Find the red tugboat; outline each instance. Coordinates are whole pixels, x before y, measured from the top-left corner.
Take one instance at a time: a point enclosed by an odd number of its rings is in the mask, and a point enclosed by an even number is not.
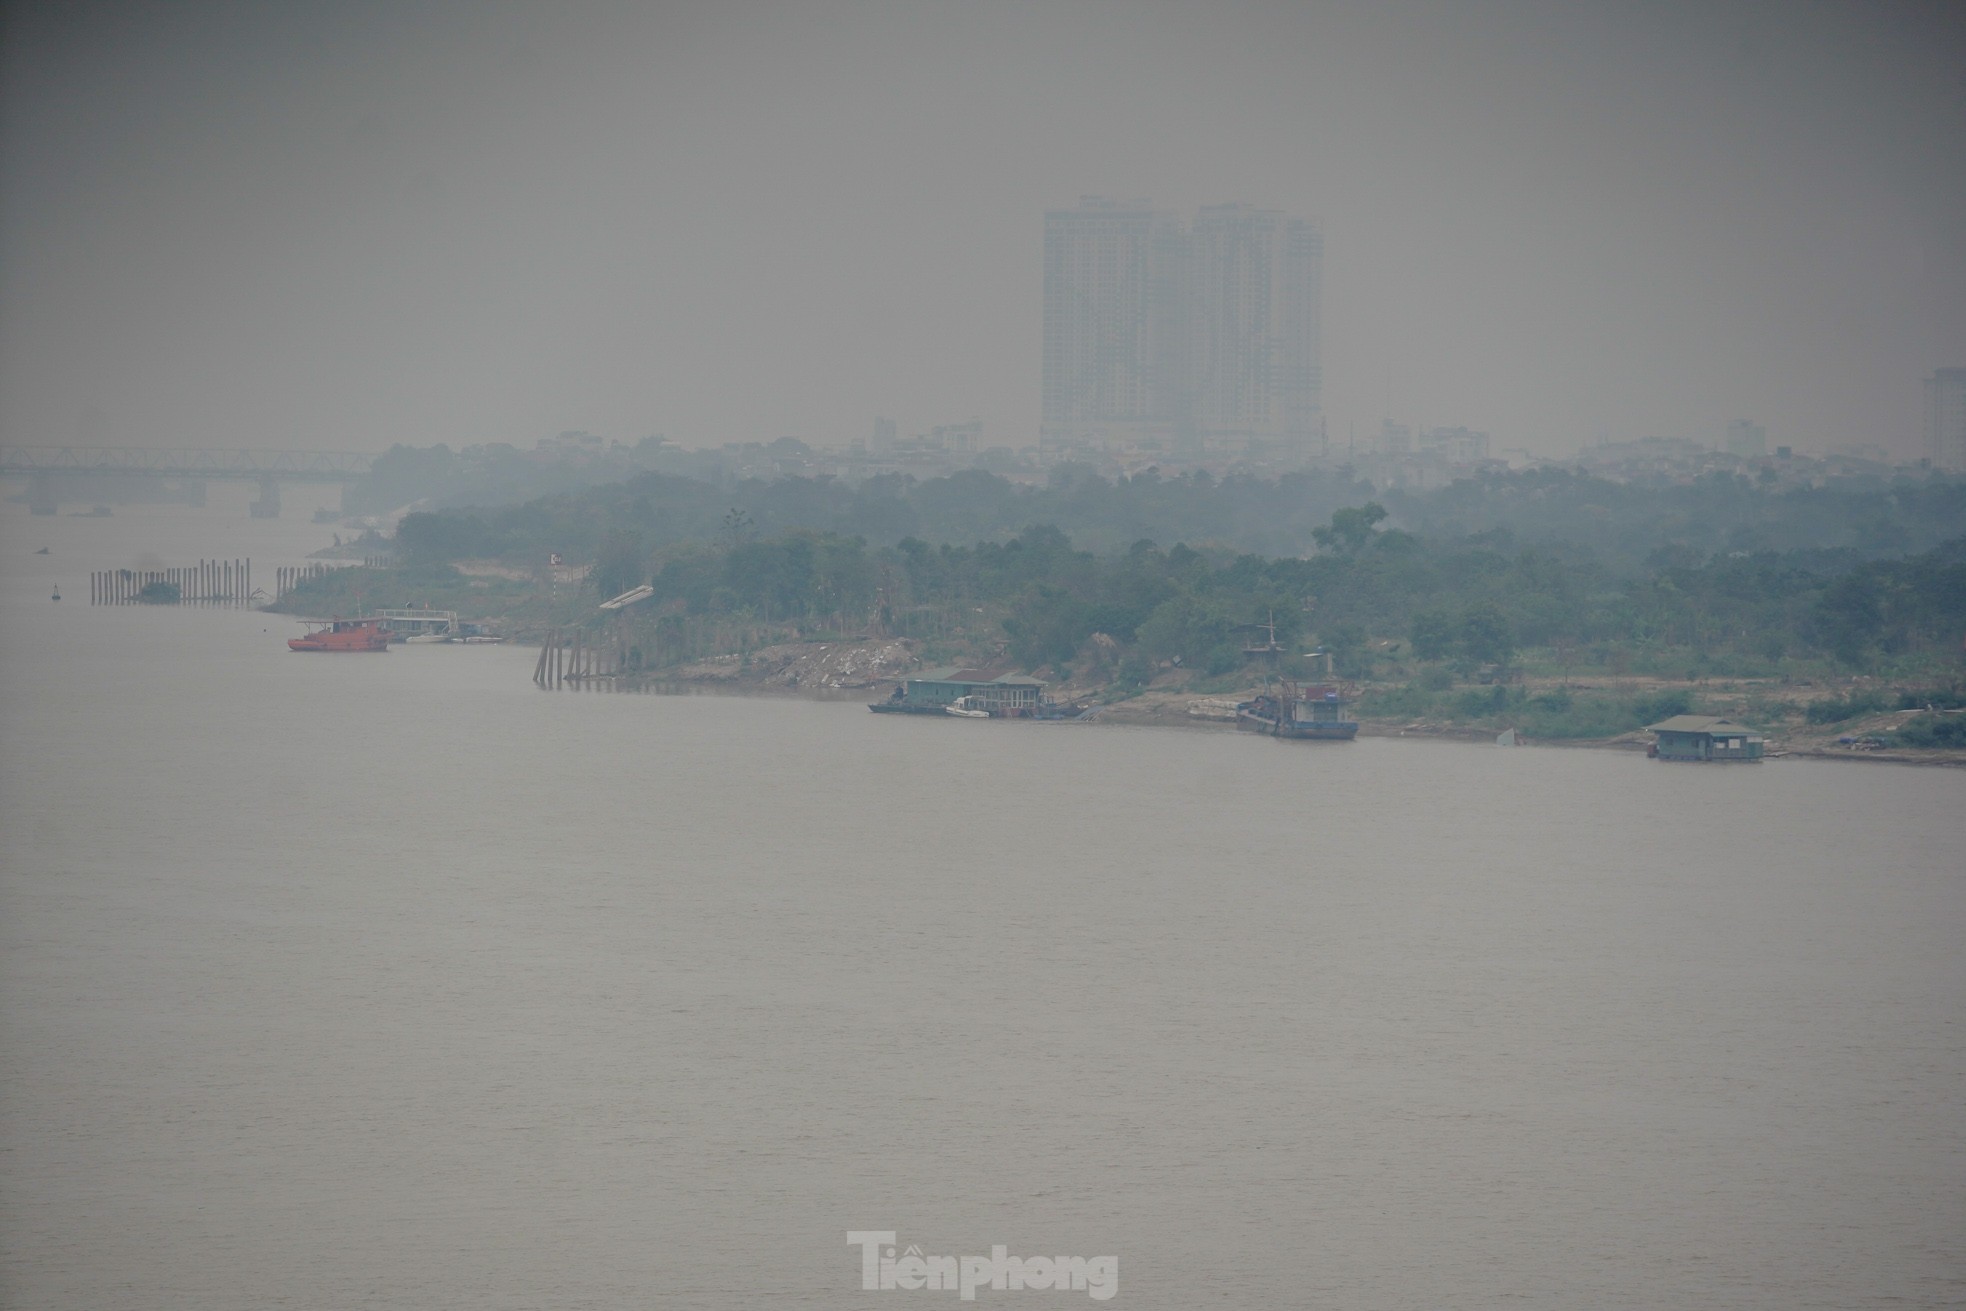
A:
[[[302,637],[288,639],[290,650],[302,652],[379,652],[388,650],[389,635],[380,618],[358,619],[306,620],[310,630]]]

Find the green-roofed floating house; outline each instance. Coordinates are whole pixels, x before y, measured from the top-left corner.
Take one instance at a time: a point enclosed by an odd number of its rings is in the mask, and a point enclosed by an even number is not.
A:
[[[1765,740],[1746,726],[1722,717],[1684,714],[1674,716],[1647,728],[1655,735],[1655,744],[1648,749],[1648,756],[1669,761],[1760,761],[1764,756]]]
[[[1020,675],[994,675],[981,670],[952,667],[938,670],[928,670],[897,685],[888,699],[868,706],[874,713],[951,715],[973,717],[1042,719],[1076,717],[1079,712],[1062,708],[1043,696],[1044,682]]]

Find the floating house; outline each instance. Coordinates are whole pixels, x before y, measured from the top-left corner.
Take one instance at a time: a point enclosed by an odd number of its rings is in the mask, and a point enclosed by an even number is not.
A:
[[[1042,703],[1043,681],[1017,675],[993,676],[981,670],[953,668],[926,671],[898,685],[888,700],[870,706],[876,713],[909,713],[942,714],[959,699],[970,698],[967,704],[1001,717],[1036,716]]]
[[[1648,754],[1659,759],[1681,761],[1760,761],[1763,757],[1766,741],[1745,726],[1718,716],[1676,715],[1648,728],[1657,738]]]

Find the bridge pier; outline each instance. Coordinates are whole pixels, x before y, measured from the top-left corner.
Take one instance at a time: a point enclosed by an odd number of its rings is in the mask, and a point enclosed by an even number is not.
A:
[[[58,500],[55,488],[54,475],[47,473],[36,473],[31,476],[28,494],[28,502],[32,513],[38,515],[52,515],[58,512]]]
[[[280,514],[279,480],[271,476],[262,476],[259,480],[260,494],[259,499],[251,503],[249,507],[251,517],[270,519],[278,518]]]

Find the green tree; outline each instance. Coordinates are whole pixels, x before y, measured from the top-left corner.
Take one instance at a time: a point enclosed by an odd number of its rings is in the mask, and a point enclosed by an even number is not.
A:
[[[1362,507],[1343,508],[1334,512],[1328,525],[1313,530],[1312,537],[1323,550],[1354,558],[1371,542],[1377,524],[1388,517],[1388,511],[1375,501]]]
[[[1461,617],[1458,644],[1464,657],[1479,663],[1507,665],[1516,650],[1516,640],[1513,628],[1507,616],[1493,603],[1482,603],[1468,608]]]
[[[1456,623],[1450,615],[1436,609],[1422,611],[1414,616],[1407,631],[1414,655],[1421,660],[1434,661],[1446,658],[1455,648],[1458,636]]]

